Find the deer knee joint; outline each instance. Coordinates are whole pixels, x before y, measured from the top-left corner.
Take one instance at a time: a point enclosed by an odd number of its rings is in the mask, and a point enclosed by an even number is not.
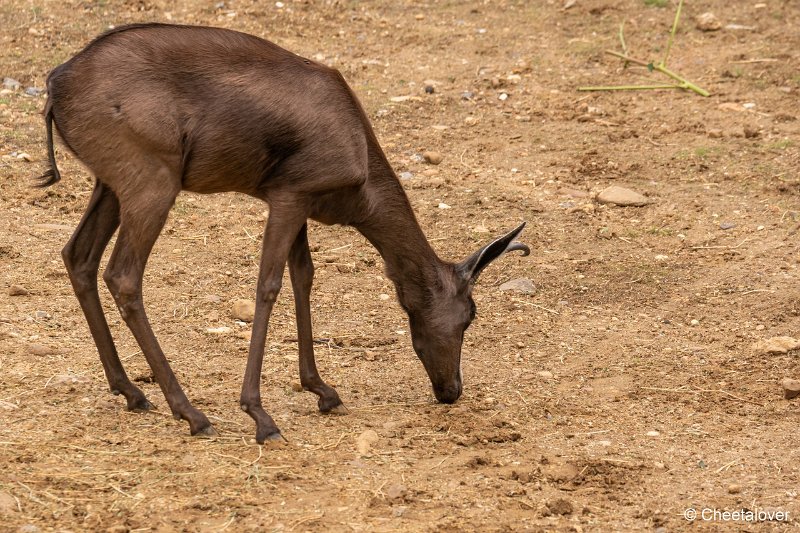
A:
[[[274,304],[280,291],[282,282],[280,278],[276,280],[269,280],[261,285],[257,293],[258,299],[267,304]]]
[[[143,305],[141,291],[139,286],[128,279],[106,271],[104,274],[104,279],[120,312],[121,316],[125,319],[133,312],[139,311],[143,309]]]

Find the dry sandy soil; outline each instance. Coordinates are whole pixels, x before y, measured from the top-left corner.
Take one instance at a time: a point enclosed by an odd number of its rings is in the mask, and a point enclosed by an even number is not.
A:
[[[603,50],[620,48],[617,33],[622,21],[631,54],[648,60],[661,58],[676,4],[670,0],[579,0],[567,9],[557,1],[422,2],[286,0],[282,2],[161,0],[49,1],[6,0],[0,4],[0,74],[22,84],[0,97],[0,531],[661,531],[797,530],[800,523],[800,400],[784,400],[780,381],[800,377],[800,353],[764,354],[752,344],[778,335],[800,336],[800,140],[798,129],[800,79],[800,4],[792,0],[688,1],[668,66],[711,92],[709,99],[681,90],[579,93],[578,85],[664,83],[644,68],[623,65]],[[27,96],[26,87],[43,87],[46,74],[109,26],[138,21],[166,21],[223,26],[252,33],[340,69],[361,99],[396,170],[413,174],[403,183],[426,233],[442,256],[455,261],[525,219],[532,256],[509,255],[487,269],[475,290],[478,314],[464,345],[465,395],[454,406],[435,404],[425,372],[412,353],[406,320],[374,249],[353,229],[310,225],[317,275],[312,301],[319,365],[352,412],[349,416],[321,416],[311,393],[294,392],[298,377],[291,291],[284,289],[273,317],[262,383],[265,404],[289,441],[284,446],[257,446],[252,421],[237,408],[249,330],[231,317],[231,302],[253,296],[266,205],[246,197],[181,195],[150,261],[145,283],[146,305],[160,341],[189,397],[210,416],[220,435],[210,440],[189,437],[187,423],[174,421],[144,359],[104,289],[101,293],[124,364],[158,409],[150,414],[128,413],[122,398],[110,395],[97,354],[58,254],[87,204],[93,179],[65,149],[58,152],[63,181],[47,190],[30,188],[31,179],[45,170],[44,95]],[[786,511],[790,519],[758,523],[685,520],[685,509]],[[634,188],[652,200],[646,207],[601,206],[593,197],[609,184]],[[520,277],[534,280],[534,293],[499,291],[499,284]],[[705,10],[715,13],[723,29],[703,33],[693,19]],[[356,441],[368,430],[378,435],[368,451],[358,454]],[[438,167],[419,160],[426,149],[445,157]],[[207,333],[225,325],[231,333]]]

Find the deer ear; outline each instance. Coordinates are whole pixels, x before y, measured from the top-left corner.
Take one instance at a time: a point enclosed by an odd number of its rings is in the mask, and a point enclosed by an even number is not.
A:
[[[522,256],[526,256],[530,254],[530,250],[528,246],[520,242],[513,241],[522,231],[526,224],[523,222],[522,224],[505,235],[496,239],[483,247],[466,259],[457,265],[456,268],[466,280],[474,282],[477,278],[483,269],[496,259],[505,253],[510,251],[519,250],[523,252]]]

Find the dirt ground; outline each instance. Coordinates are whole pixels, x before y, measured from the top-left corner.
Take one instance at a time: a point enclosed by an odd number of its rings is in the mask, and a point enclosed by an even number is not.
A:
[[[800,4],[791,0],[689,0],[667,65],[712,93],[708,98],[678,90],[578,93],[577,86],[665,82],[635,64],[626,69],[603,50],[619,49],[619,23],[633,57],[660,59],[677,4],[671,0],[621,0],[438,2],[109,0],[100,2],[4,0],[0,6],[0,75],[22,83],[0,93],[0,530],[5,531],[627,531],[785,531],[800,527],[800,399],[784,400],[781,379],[800,378],[800,353],[764,354],[752,345],[771,336],[800,336],[800,143],[797,106],[800,90]],[[138,21],[164,21],[221,26],[252,33],[340,69],[361,99],[392,164],[399,173],[424,230],[441,256],[455,261],[524,220],[531,257],[507,256],[486,269],[474,293],[479,316],[465,336],[463,398],[452,406],[437,404],[410,342],[407,323],[376,251],[353,229],[310,224],[316,269],[313,312],[319,366],[352,412],[348,417],[319,415],[313,394],[294,392],[298,377],[292,296],[287,280],[272,319],[262,383],[264,402],[289,441],[280,447],[255,445],[253,422],[237,408],[249,328],[231,318],[232,301],[253,297],[266,206],[242,195],[181,195],[147,268],[144,298],[157,335],[190,399],[210,416],[219,438],[191,438],[186,423],[173,420],[139,350],[103,287],[101,294],[125,367],[158,409],[150,414],[128,413],[123,398],[110,395],[97,354],[59,255],[85,208],[94,180],[65,149],[58,153],[63,182],[42,191],[29,185],[46,167],[43,96],[25,95],[27,87],[43,88],[46,74],[109,26]],[[688,510],[788,512],[786,521],[685,520]],[[645,207],[602,206],[593,196],[609,185],[627,186],[650,197]],[[519,277],[534,280],[534,293],[499,291],[499,284]],[[693,19],[709,10],[723,25],[718,31],[699,31]],[[357,440],[369,430],[378,435],[365,454],[357,452]],[[426,164],[419,155],[429,149],[443,154],[441,165]]]

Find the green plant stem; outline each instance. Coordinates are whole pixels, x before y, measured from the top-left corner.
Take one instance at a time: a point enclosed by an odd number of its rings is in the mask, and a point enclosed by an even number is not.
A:
[[[668,42],[666,48],[665,54],[660,64],[661,67],[665,67],[668,59],[669,55],[674,39],[675,34],[677,29],[682,8],[683,0],[679,0],[678,8],[677,8],[673,24]]]
[[[577,91],[613,91],[636,90],[670,89],[684,89],[684,87],[680,85],[668,84],[663,84],[661,85],[633,85],[611,86],[591,86],[579,87]]]
[[[662,65],[656,65],[634,58],[632,58],[624,54],[606,49],[606,53],[627,61],[633,63],[658,71],[679,82],[681,88],[691,90],[703,96],[709,96],[708,92],[677,74],[671,71]]]

